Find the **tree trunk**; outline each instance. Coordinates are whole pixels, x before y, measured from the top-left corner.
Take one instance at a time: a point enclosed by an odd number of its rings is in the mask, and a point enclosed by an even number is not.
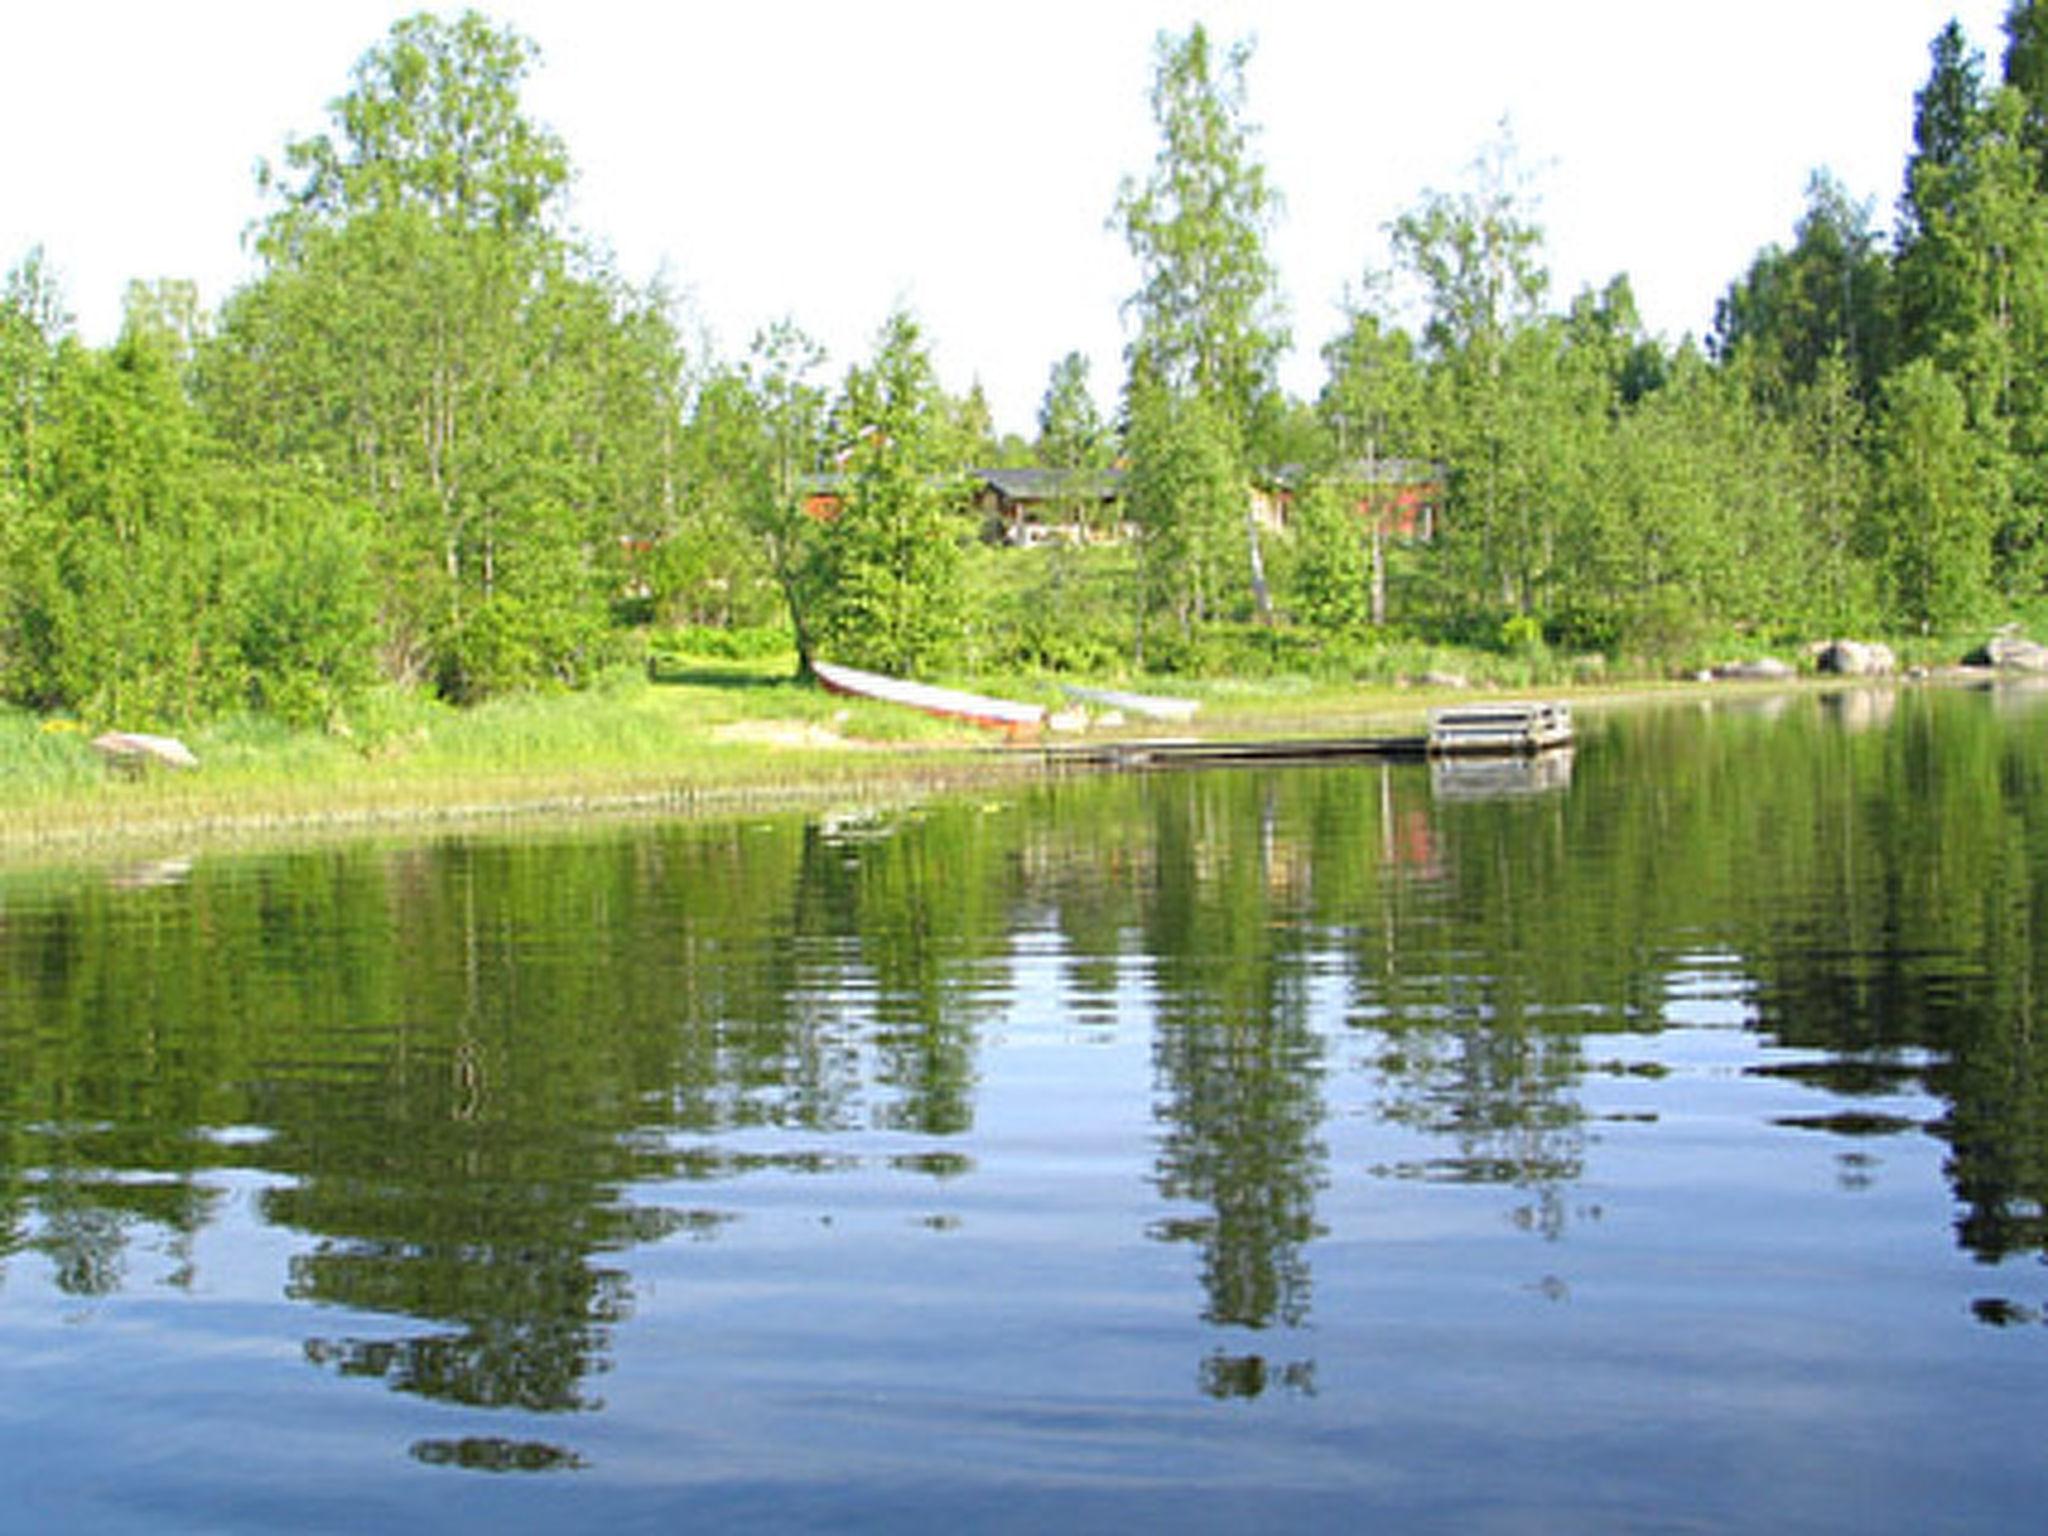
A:
[[[1370,557],[1369,619],[1374,628],[1383,627],[1385,622],[1386,596],[1383,512],[1378,497],[1377,442],[1369,438],[1366,450],[1366,486],[1364,499],[1367,511]]]
[[[1257,617],[1260,623],[1268,625],[1272,624],[1272,606],[1265,572],[1259,534],[1256,501],[1247,497],[1247,528],[1250,578]]]
[[[1375,628],[1384,627],[1386,620],[1386,580],[1383,532],[1379,519],[1380,515],[1376,507],[1371,509],[1370,567],[1371,571],[1370,582],[1369,615],[1371,625]]]

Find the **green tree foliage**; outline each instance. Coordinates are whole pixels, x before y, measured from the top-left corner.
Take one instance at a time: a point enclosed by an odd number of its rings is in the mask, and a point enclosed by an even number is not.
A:
[[[527,234],[544,224],[571,176],[567,151],[558,138],[523,115],[517,89],[539,60],[534,43],[470,10],[446,20],[424,13],[397,21],[384,44],[363,55],[352,72],[350,90],[333,104],[334,130],[290,142],[283,171],[265,168],[266,182],[297,174],[297,184],[286,190],[286,214],[267,233],[272,242],[313,224],[342,225],[365,213],[419,210],[443,227]]]
[[[735,534],[755,555],[755,568],[765,569],[795,640],[801,669],[808,670],[814,652],[812,612],[818,575],[814,563],[823,528],[806,510],[806,500],[823,458],[827,403],[824,389],[810,380],[825,358],[824,350],[791,321],[784,320],[757,335],[746,364],[720,369],[701,389],[689,433],[694,484],[689,495],[696,537],[712,540]]]
[[[1345,330],[1325,345],[1322,353],[1328,376],[1317,405],[1340,460],[1377,458],[1425,452],[1427,416],[1424,406],[1424,385],[1412,338],[1377,309],[1362,301],[1353,301]]]
[[[1430,192],[1392,227],[1396,261],[1421,288],[1427,315],[1422,336],[1443,417],[1440,441],[1453,478],[1446,553],[1459,604],[1528,614],[1544,576],[1545,508],[1530,500],[1541,477],[1542,444],[1526,435],[1528,368],[1541,366],[1550,344],[1535,334],[1549,277],[1541,258],[1542,234],[1529,212],[1525,187],[1511,140],[1504,134],[1475,162],[1472,185],[1459,193]]]
[[[1499,380],[1475,398],[1483,410],[1472,425],[1486,454],[1471,484],[1481,506],[1491,503],[1487,540],[1474,552],[1496,569],[1476,590],[1483,595],[1497,578],[1509,618],[1545,627],[1583,577],[1569,559],[1575,527],[1588,516],[1598,493],[1615,412],[1615,383],[1606,349],[1576,345],[1570,322],[1554,316],[1516,330],[1509,340]]]
[[[843,495],[838,512],[815,544],[808,572],[815,622],[808,626],[817,649],[832,659],[898,673],[916,673],[941,660],[962,635],[969,605],[959,579],[962,547],[973,534],[945,403],[921,330],[912,316],[899,309],[883,323],[872,362],[849,372],[833,413],[834,436],[842,446]]]
[[[350,511],[223,458],[179,382],[184,350],[146,290],[136,291],[128,325],[114,348],[98,353],[67,342],[56,353],[37,468],[7,533],[0,686],[15,701],[120,723],[177,722],[242,707],[266,708],[287,719],[323,721],[347,703],[370,672],[372,612],[365,541]]]
[[[1869,441],[1871,416],[1847,360],[1838,355],[1823,359],[1811,384],[1801,392],[1792,423],[1795,491],[1812,554],[1803,588],[1805,612],[1822,630],[1846,635],[1875,621],[1875,590],[1861,527],[1872,490]]]
[[[993,413],[982,385],[977,378],[963,397],[944,397],[944,418],[951,442],[947,452],[956,470],[993,466],[1002,454],[994,426]]]
[[[612,599],[631,583],[625,552],[675,532],[674,458],[681,400],[680,354],[663,294],[636,292],[552,226],[569,171],[560,143],[524,117],[518,90],[536,55],[528,42],[469,13],[450,20],[406,19],[356,66],[352,90],[333,106],[334,131],[289,144],[284,172],[269,178],[281,201],[258,240],[266,275],[232,300],[204,371],[208,407],[243,453],[324,476],[337,493],[364,498],[376,512],[376,552],[385,583],[385,662],[399,678],[428,680],[458,700],[541,681],[578,682],[603,660]]]
[[[1984,492],[1984,465],[1970,430],[1966,403],[1956,383],[1924,358],[1899,371],[1887,385],[1886,413],[1879,437],[1873,537],[1885,599],[1895,620],[1937,633],[1980,615],[1986,607],[1991,585],[1991,529]]]
[[[1568,576],[1557,585],[1557,633],[1571,643],[1649,657],[1683,656],[1712,635],[1732,631],[1793,636],[1807,623],[1839,619],[1847,581],[1822,553],[1822,527],[1802,493],[1806,480],[1794,429],[1759,410],[1742,371],[1715,368],[1691,346],[1668,360],[1660,387],[1612,414],[1609,432],[1592,442],[1561,538],[1561,566]],[[1837,544],[1833,558],[1850,560],[1852,551]]]
[[[1760,253],[1717,305],[1713,351],[1724,360],[1743,359],[1761,404],[1782,414],[1795,411],[1798,393],[1814,384],[1826,359],[1838,357],[1847,362],[1861,398],[1873,400],[1888,363],[1890,266],[1871,226],[1872,206],[1856,201],[1833,175],[1817,170],[1808,183],[1806,209],[1795,228],[1794,244],[1789,251],[1773,246]]]
[[[1336,633],[1355,631],[1384,622],[1383,592],[1379,576],[1382,545],[1377,528],[1368,529],[1354,487],[1338,479],[1320,479],[1310,484],[1295,502],[1291,522],[1296,547],[1290,608],[1296,618],[1320,630]]]
[[[1288,340],[1280,309],[1277,273],[1264,245],[1279,203],[1253,150],[1254,129],[1245,121],[1244,70],[1250,56],[1250,44],[1237,43],[1216,59],[1206,29],[1197,23],[1184,38],[1159,37],[1150,107],[1161,143],[1150,175],[1142,185],[1126,177],[1113,216],[1140,268],[1141,286],[1127,303],[1138,323],[1127,353],[1132,381],[1126,412],[1136,421],[1140,391],[1159,391],[1194,402],[1205,434],[1218,428],[1229,434],[1231,455],[1245,457],[1260,406],[1273,393],[1276,363]],[[1269,610],[1259,532],[1246,496],[1240,513],[1253,598],[1262,616]],[[1155,544],[1155,554],[1207,547],[1206,532]],[[1185,590],[1197,590],[1213,579],[1191,571],[1173,579]],[[1129,445],[1135,469],[1143,444],[1161,440],[1134,432]],[[1155,521],[1174,514],[1171,505],[1153,504],[1145,515]],[[1204,518],[1207,508],[1188,508],[1189,517]],[[1175,477],[1164,472],[1154,482],[1161,486]]]
[[[231,638],[223,623],[218,542],[209,518],[198,424],[179,391],[172,359],[133,330],[104,354],[66,345],[56,362],[33,502],[13,556],[7,692],[38,706],[71,708],[105,719],[176,719],[231,703],[234,688],[222,678]]]
[[[1137,333],[1128,350],[1132,368],[1173,392],[1201,396],[1241,433],[1248,427],[1256,401],[1274,387],[1274,370],[1288,336],[1279,312],[1277,272],[1264,246],[1279,203],[1253,150],[1254,129],[1244,120],[1244,72],[1252,48],[1240,41],[1217,58],[1205,28],[1197,23],[1184,38],[1159,37],[1150,107],[1161,141],[1151,174],[1142,185],[1127,176],[1117,199],[1115,219],[1140,267],[1141,286],[1128,303],[1137,316]]]
[[[1362,300],[1353,301],[1347,328],[1322,351],[1328,374],[1317,408],[1335,453],[1326,477],[1343,491],[1304,502],[1296,534],[1303,550],[1297,574],[1308,584],[1303,595],[1310,611],[1350,613],[1353,600],[1349,594],[1315,589],[1350,582],[1361,546],[1365,556],[1364,617],[1377,626],[1387,617],[1386,540],[1395,509],[1387,491],[1406,477],[1390,472],[1390,461],[1431,459],[1435,448],[1428,435],[1424,378],[1410,336]],[[1330,502],[1348,503],[1352,513],[1342,519],[1328,515]]]
[[[1610,416],[1636,405],[1668,379],[1671,359],[1662,345],[1645,332],[1630,280],[1624,274],[1613,277],[1600,291],[1584,290],[1572,302],[1567,317],[1569,343],[1586,362],[1605,373],[1605,410]]]
[[[1048,468],[1070,472],[1090,470],[1106,466],[1113,454],[1114,442],[1091,390],[1089,359],[1081,352],[1069,352],[1052,367],[1038,413],[1038,434],[1035,451],[1038,462]]]
[[[1981,63],[1952,25],[1935,40],[1933,75],[1916,99],[1916,151],[1908,167],[1897,265],[1901,315],[1899,354],[1903,360],[1928,360],[1960,390],[1977,455],[1989,472],[1982,489],[1992,502],[1994,577],[2008,593],[2032,592],[2048,575],[2048,481],[2041,458],[2048,449],[2048,285],[2048,208],[2030,125],[2038,110],[2021,81],[2032,80],[2031,9],[2018,6],[2008,67],[2019,73],[2000,88],[1986,92],[1979,82]]]
[[[1955,230],[1970,181],[1985,108],[1982,55],[1970,47],[1959,23],[1952,20],[1930,45],[1931,75],[1915,96],[1914,151],[1908,162],[1900,205],[1897,271],[1899,347],[1906,356],[1931,355],[1966,303]]]
[[[2007,39],[2002,61],[2003,81],[2020,94],[2025,106],[2019,137],[2035,167],[2037,187],[2048,192],[2048,12],[2035,0],[2012,0],[2002,25]]]
[[[25,633],[24,614],[42,536],[40,520],[32,516],[39,495],[39,470],[49,425],[50,397],[61,337],[70,328],[58,287],[39,250],[31,250],[0,282],[0,676],[10,697],[21,698],[18,688],[26,666],[22,658],[23,646],[34,642],[33,633]]]
[[[330,724],[345,719],[349,704],[376,680],[378,595],[374,578],[374,525],[364,503],[329,499],[302,487],[292,475],[265,469],[228,471],[218,506],[225,525],[226,555],[245,694],[243,703],[286,721],[306,725]]]
[[[1471,187],[1456,194],[1430,190],[1416,207],[1397,219],[1392,232],[1396,258],[1421,285],[1428,308],[1423,340],[1436,357],[1473,378],[1496,377],[1503,371],[1505,350],[1513,335],[1537,318],[1550,276],[1542,261],[1543,233],[1531,214],[1526,174],[1506,129],[1474,161]]]
[[[1204,619],[1238,617],[1245,588],[1237,555],[1248,495],[1248,478],[1231,422],[1201,395],[1183,395],[1141,380],[1130,390],[1127,440],[1131,464],[1125,487],[1126,513],[1139,532],[1140,648],[1146,619],[1162,611],[1170,615],[1183,639]]]
[[[1490,644],[1508,635],[1656,656],[1735,638],[1891,623],[1942,628],[2048,588],[2048,8],[2015,0],[1997,80],[1955,23],[1934,39],[1891,249],[1873,231],[1871,207],[1819,172],[1788,240],[1761,250],[1725,292],[1706,353],[1646,335],[1626,278],[1554,306],[1528,179],[1505,132],[1457,192],[1429,191],[1390,228],[1392,266],[1420,299],[1412,310],[1371,285],[1323,352],[1328,378],[1313,404],[1277,387],[1286,334],[1268,241],[1279,209],[1245,111],[1249,44],[1217,47],[1202,26],[1158,38],[1150,101],[1159,147],[1148,172],[1122,182],[1111,219],[1137,263],[1121,421],[1105,423],[1078,352],[1051,370],[1034,446],[996,440],[984,390],[945,394],[913,320],[896,314],[828,412],[815,345],[785,324],[737,363],[685,357],[671,296],[630,282],[567,224],[568,149],[523,106],[535,46],[476,13],[405,18],[358,61],[322,132],[290,140],[263,176],[271,212],[255,235],[262,273],[209,317],[189,282],[134,284],[121,341],[101,351],[75,341],[49,267],[33,252],[0,282],[0,691],[11,701],[139,720],[254,707],[306,721],[332,720],[378,676],[461,700],[587,679],[638,622],[756,624],[784,614],[799,650],[908,672],[997,652],[1047,665],[1101,665],[1128,622],[1158,665],[1201,655],[1199,626],[1279,617],[1266,587],[1269,551],[1294,636],[1265,637],[1272,655],[1316,651],[1316,632],[1386,624]],[[1123,452],[1127,550],[984,551],[973,581],[959,561],[975,530],[960,469],[1029,459],[1069,475],[1069,517],[1099,507],[1090,479]],[[1440,474],[1433,541],[1403,550],[1390,584],[1388,487]],[[1272,549],[1254,487],[1293,495],[1287,541]],[[1061,632],[1085,593],[1087,635]],[[994,619],[965,594],[1004,593]]]
[[[31,250],[0,282],[0,496],[9,497],[17,508],[25,502],[37,473],[41,439],[49,420],[49,394],[60,340],[70,331],[70,320],[56,279],[40,250]],[[0,512],[10,504],[0,499]]]
[[[1112,464],[1117,446],[1112,429],[1101,413],[1090,386],[1090,360],[1080,352],[1069,352],[1052,367],[1038,413],[1038,432],[1033,454],[1038,464],[1061,477],[1051,502],[1060,520],[1084,528],[1096,518],[1102,504],[1094,489],[1100,474]]]
[[[2000,507],[2001,519],[1994,546],[1994,573],[2007,595],[2030,595],[2048,584],[2048,15],[2032,0],[2015,0],[2004,22],[2008,43],[2003,62],[2005,89],[1994,103],[1992,130],[2010,139],[2011,157],[2019,162],[2004,193],[1995,236],[2009,265],[2009,284],[2001,295],[2016,354],[2008,379],[2007,407],[2012,420],[2012,486],[2010,503]]]

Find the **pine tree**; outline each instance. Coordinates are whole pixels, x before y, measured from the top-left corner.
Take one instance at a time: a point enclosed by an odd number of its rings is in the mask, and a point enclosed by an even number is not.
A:
[[[897,673],[916,673],[940,661],[962,632],[967,603],[960,578],[963,548],[972,530],[964,511],[965,490],[950,452],[953,437],[946,402],[915,318],[899,309],[884,322],[871,362],[849,373],[834,413],[834,430],[843,454],[843,495],[838,513],[817,543],[811,576],[817,649],[831,659]]]

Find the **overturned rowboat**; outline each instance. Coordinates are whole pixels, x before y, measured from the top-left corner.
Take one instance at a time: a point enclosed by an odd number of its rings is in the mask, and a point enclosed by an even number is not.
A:
[[[153,765],[190,769],[199,767],[198,759],[185,744],[175,738],[136,732],[105,732],[89,743],[110,765],[132,773]]]
[[[1191,720],[1199,710],[1199,702],[1187,699],[1067,684],[1062,686],[1067,696],[1092,707],[1152,719],[1181,722]]]
[[[1044,707],[895,678],[840,665],[813,660],[812,671],[829,692],[907,706],[941,718],[954,719],[1014,733],[1044,728],[1047,713]]]

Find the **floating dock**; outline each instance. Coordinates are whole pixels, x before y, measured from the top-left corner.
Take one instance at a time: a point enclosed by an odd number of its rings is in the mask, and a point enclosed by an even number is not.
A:
[[[1430,756],[1512,756],[1533,754],[1572,744],[1573,724],[1569,706],[1555,701],[1461,706],[1431,711],[1426,750]]]
[[[1568,705],[1544,702],[1468,706],[1431,711],[1426,735],[1251,740],[1131,739],[1049,743],[1040,748],[1048,762],[1130,770],[1177,767],[1267,764],[1281,765],[1358,760],[1419,760],[1445,758],[1527,758],[1572,745],[1573,725]]]

